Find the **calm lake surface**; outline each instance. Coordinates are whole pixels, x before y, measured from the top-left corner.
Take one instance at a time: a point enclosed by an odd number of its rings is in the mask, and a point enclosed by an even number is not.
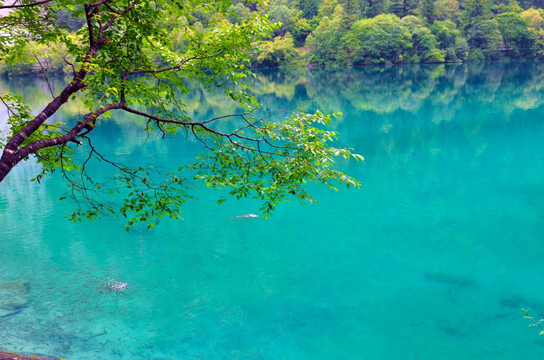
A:
[[[123,222],[112,219],[74,224],[65,219],[75,204],[57,199],[67,191],[57,176],[49,177],[40,185],[28,182],[39,170],[30,162],[16,168],[0,186],[0,316],[0,350],[63,357],[71,360],[120,359],[357,359],[374,360],[449,359],[453,360],[538,358],[544,356],[544,337],[523,318],[520,309],[529,307],[536,318],[544,314],[544,62],[457,65],[378,67],[330,70],[263,71],[250,86],[266,109],[297,108],[344,112],[343,120],[332,125],[340,134],[340,143],[365,156],[366,162],[339,162],[340,168],[363,181],[362,189],[335,192],[312,186],[318,204],[302,206],[296,202],[283,204],[271,219],[238,217],[243,214],[258,213],[259,202],[230,200],[220,206],[215,202],[222,194],[201,187],[194,192],[199,198],[187,204],[182,221],[166,221],[150,232],[138,227],[127,233]],[[94,130],[94,142],[105,154],[125,162],[153,162],[176,167],[190,161],[201,149],[198,143],[141,134],[144,124],[117,113]],[[218,96],[197,90],[186,101],[190,115],[203,119],[236,111],[235,105]],[[48,98],[47,84],[36,78],[0,79],[0,88],[27,96],[37,111]],[[114,278],[130,284],[124,293],[104,291],[103,282]],[[74,105],[59,115],[68,118],[79,110]],[[106,166],[95,171],[111,171]]]

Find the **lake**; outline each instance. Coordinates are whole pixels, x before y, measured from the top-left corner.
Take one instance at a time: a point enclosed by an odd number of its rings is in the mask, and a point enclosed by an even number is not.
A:
[[[45,178],[40,185],[28,181],[40,171],[32,161],[15,168],[0,186],[0,349],[27,354],[40,354],[78,360],[113,359],[363,359],[367,360],[478,359],[518,360],[543,356],[544,339],[519,310],[528,307],[537,319],[544,315],[544,62],[376,67],[324,70],[264,70],[248,85],[267,110],[303,108],[345,114],[331,127],[340,133],[339,145],[351,147],[366,158],[365,162],[339,161],[339,168],[362,181],[362,189],[333,191],[310,185],[318,204],[302,206],[295,201],[281,205],[270,219],[239,216],[258,212],[260,204],[251,200],[216,202],[223,194],[201,187],[193,191],[198,199],[187,202],[181,222],[165,220],[151,231],[139,226],[126,233],[123,221],[111,218],[74,224],[66,220],[74,203],[57,200],[67,191],[57,175]],[[103,153],[122,162],[178,166],[190,162],[202,149],[198,142],[142,134],[143,122],[118,113],[98,125],[92,137]],[[186,100],[189,114],[201,120],[236,111],[236,104],[198,88]],[[0,88],[27,96],[36,111],[47,101],[48,87],[40,78],[0,79]],[[103,282],[117,280],[130,285],[124,292],[107,291]],[[67,120],[80,110],[73,104],[58,116]],[[105,175],[112,169],[96,165],[97,176]],[[55,79],[57,92],[63,79]]]

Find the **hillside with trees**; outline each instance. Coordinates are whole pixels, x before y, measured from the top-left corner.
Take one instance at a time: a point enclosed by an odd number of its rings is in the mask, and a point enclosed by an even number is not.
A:
[[[295,58],[293,47],[298,50],[298,55],[311,64],[320,65],[351,65],[454,62],[541,59],[544,55],[544,11],[540,8],[543,1],[526,1],[519,3],[515,0],[505,2],[485,0],[330,0],[282,0],[271,2],[267,10],[272,21],[281,22],[282,26],[275,31],[273,45],[267,44],[268,49],[277,44],[275,53],[282,53],[283,56],[269,56],[266,61],[257,61],[258,65],[273,66],[281,65],[283,61],[273,61],[280,58],[288,62]],[[283,43],[291,41],[293,48],[289,48]]]
[[[198,31],[204,32],[209,26],[236,24],[257,13],[269,17],[270,21],[277,24],[270,37],[253,44],[252,51],[246,55],[253,67],[307,66],[337,66],[389,64],[467,62],[510,60],[535,60],[544,58],[544,0],[530,0],[519,2],[515,0],[354,0],[273,0],[265,4],[256,2],[236,0],[227,14],[196,12],[187,20]],[[61,44],[49,49],[31,42],[24,53],[19,54],[19,63],[14,66],[1,65],[0,72],[6,75],[12,75],[42,72],[42,68],[55,73],[70,73],[72,69],[65,60],[67,53],[66,47]],[[65,14],[58,17],[58,23],[65,26],[70,36],[74,36],[84,23]],[[172,31],[172,40],[181,51],[185,47],[180,32]]]

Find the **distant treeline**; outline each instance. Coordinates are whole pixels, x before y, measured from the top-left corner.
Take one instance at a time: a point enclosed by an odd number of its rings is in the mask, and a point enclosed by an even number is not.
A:
[[[508,60],[529,60],[544,59],[544,4],[544,0],[525,0],[521,2],[514,0],[287,0],[271,0],[266,4],[259,4],[250,0],[236,0],[227,16],[220,14],[196,13],[190,21],[198,29],[205,30],[209,24],[223,23],[227,25],[242,21],[256,12],[268,15],[270,20],[278,25],[269,39],[254,44],[253,52],[247,56],[253,67],[312,66],[338,66],[382,64],[465,62]],[[65,48],[61,45],[51,48],[29,45],[28,52],[17,65],[0,65],[0,74],[25,74],[42,72],[45,67],[49,72],[68,73],[73,72]],[[83,25],[82,21],[61,15],[59,19],[74,32]],[[173,42],[176,43],[176,31],[172,31]],[[180,43],[179,47],[182,52],[185,44]]]
[[[304,61],[317,65],[346,65],[457,62],[470,61],[521,60],[544,59],[544,19],[543,0],[527,0],[520,3],[515,0],[358,0],[272,0],[267,9],[271,20],[283,24],[274,32],[276,37],[263,47],[267,50],[254,60],[260,66],[277,66],[298,60],[297,56]],[[238,3],[234,9],[241,9],[243,5]]]

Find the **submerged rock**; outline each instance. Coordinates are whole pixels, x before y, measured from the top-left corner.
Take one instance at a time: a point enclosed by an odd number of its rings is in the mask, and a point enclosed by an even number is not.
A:
[[[122,282],[118,280],[113,279],[104,282],[103,285],[105,288],[111,291],[117,292],[121,292],[125,290],[129,287],[129,284],[127,283]]]
[[[29,300],[29,295],[30,283],[26,281],[17,280],[19,281],[14,281],[0,282],[0,317],[3,317],[13,315],[19,312],[23,309],[28,306]]]
[[[238,215],[237,218],[259,218],[259,215],[251,213],[248,214]]]
[[[425,272],[424,278],[428,281],[439,284],[443,284],[460,287],[471,287],[477,284],[471,279],[453,274],[438,272]]]

